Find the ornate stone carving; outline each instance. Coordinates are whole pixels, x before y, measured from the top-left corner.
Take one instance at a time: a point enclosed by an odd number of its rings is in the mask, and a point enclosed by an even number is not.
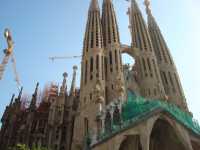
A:
[[[120,75],[118,75],[116,85],[116,90],[120,97],[123,97],[125,92],[125,89],[123,81]]]
[[[95,87],[93,93],[94,91],[94,94],[95,102],[98,103],[102,104],[104,100],[103,92],[102,88],[103,90],[102,86],[102,82],[101,84],[100,80],[97,80]]]

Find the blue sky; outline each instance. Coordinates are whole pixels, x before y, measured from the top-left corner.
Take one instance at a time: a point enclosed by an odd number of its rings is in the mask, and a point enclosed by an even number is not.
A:
[[[50,56],[60,56],[65,55],[69,56],[76,55],[81,55],[82,49],[82,44],[86,21],[89,2],[91,0],[17,0],[0,0],[0,50],[3,50],[6,46],[5,40],[3,36],[4,28],[9,27],[12,31],[15,44],[15,51],[14,51],[17,62],[17,67],[25,93],[32,93],[35,87],[36,82],[39,81],[41,89],[48,81],[54,81],[60,83],[62,80],[62,73],[67,71],[69,75],[68,80],[70,86],[72,70],[74,64],[78,65],[80,69],[80,59],[58,60],[53,63],[47,58]],[[190,109],[193,113],[195,118],[200,121],[200,113],[199,109],[200,103],[199,95],[200,89],[200,68],[199,70],[200,62],[200,43],[199,39],[200,31],[200,0],[169,0],[165,1],[152,0],[152,11],[161,29],[173,56],[180,76],[187,100]],[[0,116],[1,116],[13,93],[18,93],[14,79],[13,72],[11,68],[11,64],[8,64],[3,78],[0,82]],[[116,10],[120,30],[121,42],[128,44],[130,43],[130,34],[128,28],[128,16],[125,14],[129,5],[125,0],[113,0]],[[143,0],[138,0],[140,7],[143,11],[146,20],[146,16],[144,11]],[[131,61],[129,57],[123,57],[125,63]],[[1,61],[4,53],[0,52],[0,59]],[[78,73],[80,77],[80,70]],[[100,4],[103,2],[100,0]]]

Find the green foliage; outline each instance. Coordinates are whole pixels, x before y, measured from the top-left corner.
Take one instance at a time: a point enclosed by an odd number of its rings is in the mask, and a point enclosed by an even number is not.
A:
[[[29,147],[24,144],[17,144],[16,146],[8,148],[10,149],[8,150],[49,150],[46,148],[42,147],[38,147],[34,146],[30,149],[31,148],[27,148]]]
[[[8,148],[10,149],[8,150],[30,150],[26,145],[22,144],[17,144],[16,146]]]

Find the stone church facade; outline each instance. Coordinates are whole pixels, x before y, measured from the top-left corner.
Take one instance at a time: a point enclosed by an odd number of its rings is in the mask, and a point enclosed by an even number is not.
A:
[[[131,34],[131,45],[123,45],[120,41],[120,35],[118,27],[117,18],[112,0],[103,0],[102,13],[100,11],[99,5],[97,0],[91,0],[90,6],[88,12],[88,16],[83,46],[83,51],[81,65],[81,79],[80,90],[76,90],[75,86],[76,68],[74,66],[74,74],[72,82],[72,86],[69,93],[67,92],[66,79],[66,74],[64,74],[63,82],[59,92],[55,92],[44,101],[37,108],[36,106],[38,83],[29,108],[22,111],[20,108],[20,102],[21,92],[13,103],[14,97],[13,95],[10,105],[6,107],[5,113],[2,118],[2,126],[0,134],[0,144],[1,149],[11,146],[17,143],[23,143],[29,145],[45,146],[53,150],[162,150],[200,150],[200,126],[194,119],[188,108],[177,70],[169,49],[154,16],[150,8],[150,0],[145,0],[146,11],[148,18],[146,24],[136,0],[131,0],[131,5],[128,12],[130,23],[129,27]],[[122,65],[122,53],[126,53],[135,59],[135,64],[130,69],[128,65]]]

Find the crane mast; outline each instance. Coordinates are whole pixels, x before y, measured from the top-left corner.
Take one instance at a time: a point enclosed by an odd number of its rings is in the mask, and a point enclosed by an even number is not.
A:
[[[5,70],[7,64],[8,64],[10,57],[11,59],[11,60],[13,71],[15,76],[15,80],[17,84],[18,88],[20,88],[20,86],[21,86],[19,77],[16,67],[16,62],[13,51],[14,47],[14,42],[13,42],[11,33],[9,29],[5,29],[4,34],[4,36],[7,42],[7,47],[4,51],[3,49],[4,55],[4,57],[0,65],[0,80],[2,80]]]

